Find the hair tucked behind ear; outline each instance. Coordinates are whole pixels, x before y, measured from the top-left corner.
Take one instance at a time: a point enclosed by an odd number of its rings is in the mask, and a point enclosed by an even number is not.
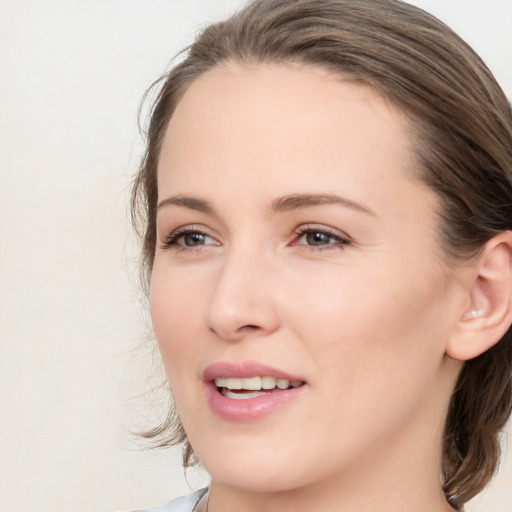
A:
[[[157,192],[156,168],[164,132],[177,104],[189,85],[208,69],[228,61],[252,64],[267,62],[299,62],[319,65],[371,86],[409,116],[416,128],[415,145],[419,167],[413,171],[440,197],[439,235],[447,261],[460,261],[474,256],[491,237],[500,232],[512,229],[512,110],[504,94],[488,69],[472,49],[440,21],[419,9],[397,0],[256,0],[226,21],[206,27],[188,51],[187,57],[164,77],[152,111],[147,138],[147,150],[134,184],[132,202],[133,217],[136,224],[142,219],[143,264],[147,278],[151,273],[155,248],[155,227]],[[486,353],[465,364],[452,399],[446,425],[443,450],[444,491],[453,505],[459,506],[477,494],[492,477],[499,460],[499,436],[510,414],[512,406],[512,333],[510,329],[501,341]],[[177,416],[170,415],[167,421],[148,435],[158,437],[161,445],[185,440],[185,464],[191,464],[193,454]]]

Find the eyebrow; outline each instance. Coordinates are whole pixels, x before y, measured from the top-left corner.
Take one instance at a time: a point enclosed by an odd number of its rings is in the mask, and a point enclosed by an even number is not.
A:
[[[332,204],[337,204],[361,212],[374,216],[374,212],[362,204],[334,194],[325,194],[294,194],[283,196],[272,201],[271,206],[271,211],[276,213],[290,211],[319,205]],[[206,213],[213,214],[215,209],[205,200],[189,196],[178,195],[167,198],[159,202],[157,208],[158,209],[171,205],[179,206]]]
[[[375,216],[375,213],[363,204],[342,197],[334,194],[292,194],[277,199],[272,202],[272,211],[277,212],[291,211],[292,210],[327,204],[336,204]]]
[[[173,205],[180,206],[206,213],[213,213],[213,209],[207,201],[201,199],[188,196],[173,196],[165,199],[159,202],[157,208],[158,210],[166,206]]]

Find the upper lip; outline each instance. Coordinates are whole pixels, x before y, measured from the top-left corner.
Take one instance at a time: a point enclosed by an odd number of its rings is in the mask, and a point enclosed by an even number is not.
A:
[[[234,363],[225,361],[220,361],[209,365],[202,373],[203,381],[208,382],[212,381],[218,377],[249,378],[259,376],[269,376],[281,379],[285,379],[291,381],[305,381],[299,376],[290,374],[280,369],[261,363],[253,361],[246,361],[238,363]]]

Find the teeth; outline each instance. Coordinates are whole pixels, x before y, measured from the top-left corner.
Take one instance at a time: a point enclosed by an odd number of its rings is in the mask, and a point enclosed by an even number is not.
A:
[[[268,390],[271,389],[275,388],[277,384],[277,379],[273,377],[267,376],[265,376],[261,378],[262,389]]]
[[[254,377],[252,378],[245,378],[241,379],[241,388],[245,390],[261,390],[262,385],[261,381],[261,377]]]
[[[263,376],[261,377],[257,376],[255,377],[247,378],[217,377],[215,380],[215,385],[220,388],[226,388],[229,390],[246,390],[250,391],[271,390],[277,387],[282,390],[288,389],[290,387],[295,388],[302,385],[302,381],[290,381],[286,379],[276,379],[275,377],[267,376]]]
[[[283,390],[288,388],[290,383],[288,380],[284,379],[277,379],[277,387],[278,387]]]
[[[216,386],[222,388],[226,388],[227,386],[227,379],[225,378],[216,378],[215,381]]]
[[[238,400],[244,400],[254,398],[265,395],[265,393],[260,391],[254,391],[246,393],[240,394],[235,393],[225,388],[222,391],[223,396],[224,396],[231,399]]]
[[[226,381],[226,388],[234,390],[238,390],[242,389],[242,380],[244,379],[234,378],[227,378]]]

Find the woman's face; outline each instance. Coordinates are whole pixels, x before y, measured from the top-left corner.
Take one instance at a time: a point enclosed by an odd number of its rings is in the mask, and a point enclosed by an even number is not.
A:
[[[175,110],[165,136],[158,171],[157,245],[151,284],[151,309],[154,329],[183,425],[195,452],[214,480],[239,489],[276,491],[365,474],[369,477],[374,469],[403,472],[407,467],[437,467],[442,421],[459,365],[444,355],[460,302],[454,275],[442,261],[436,234],[436,197],[412,175],[417,165],[411,149],[411,129],[406,118],[370,89],[317,68],[297,65],[260,65],[249,68],[231,64],[209,71],[192,84]]]

